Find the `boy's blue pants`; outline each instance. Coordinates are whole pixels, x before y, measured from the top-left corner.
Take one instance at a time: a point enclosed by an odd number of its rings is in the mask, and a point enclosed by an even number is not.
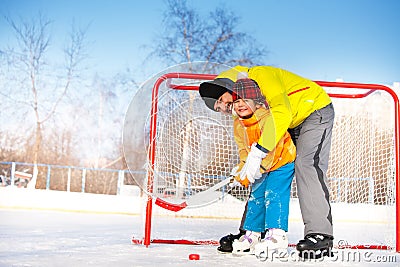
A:
[[[264,173],[261,178],[256,180],[252,185],[252,190],[248,201],[247,212],[243,229],[256,232],[262,232],[267,229],[273,228],[277,228],[288,231],[288,225],[289,205],[291,184],[294,176],[294,163],[289,163],[269,173]]]

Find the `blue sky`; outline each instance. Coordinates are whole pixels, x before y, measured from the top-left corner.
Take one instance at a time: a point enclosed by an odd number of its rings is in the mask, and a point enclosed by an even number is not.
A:
[[[188,0],[189,5],[199,10],[204,16],[222,3],[241,18],[238,30],[247,32],[255,37],[257,41],[266,45],[269,52],[265,65],[273,65],[287,69],[314,80],[324,80],[333,81],[339,78],[349,82],[392,84],[400,80],[400,0],[265,0],[241,1],[204,0],[200,1]],[[90,44],[91,70],[104,75],[117,72],[125,68],[139,69],[144,58],[143,45],[150,44],[155,36],[162,28],[162,16],[165,6],[163,0],[149,0],[143,1],[119,0],[0,0],[0,13],[15,18],[19,16],[26,17],[36,16],[40,10],[47,18],[54,20],[53,29],[53,37],[54,47],[65,39],[73,20],[79,25],[84,26],[89,25],[88,38]],[[0,18],[0,43],[7,43],[12,37],[3,18]]]

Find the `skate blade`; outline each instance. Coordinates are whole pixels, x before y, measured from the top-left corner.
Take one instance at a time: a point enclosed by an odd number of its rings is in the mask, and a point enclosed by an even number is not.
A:
[[[220,254],[232,254],[232,252],[230,251],[222,251],[217,249],[217,252]]]

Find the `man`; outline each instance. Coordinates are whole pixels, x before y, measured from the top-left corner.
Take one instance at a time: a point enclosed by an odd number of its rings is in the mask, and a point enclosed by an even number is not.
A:
[[[313,257],[317,258],[326,255],[330,255],[333,244],[333,228],[326,173],[328,165],[334,116],[334,109],[328,94],[318,85],[312,81],[285,70],[269,66],[259,66],[251,67],[237,66],[218,75],[214,81],[205,82],[200,85],[199,92],[207,107],[218,112],[231,113],[232,107],[232,95],[228,81],[235,82],[238,78],[248,77],[257,83],[269,106],[272,115],[256,145],[252,147],[247,160],[240,174],[243,178],[248,177],[253,178],[258,176],[260,163],[265,155],[274,148],[285,132],[289,131],[296,146],[297,152],[295,163],[295,172],[300,206],[304,224],[304,239],[299,241],[296,247],[302,257]]]

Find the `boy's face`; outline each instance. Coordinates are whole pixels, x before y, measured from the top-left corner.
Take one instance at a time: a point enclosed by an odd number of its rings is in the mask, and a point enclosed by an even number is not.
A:
[[[256,109],[256,103],[251,99],[239,99],[233,102],[233,107],[236,114],[241,118],[246,118],[251,117],[254,112]]]
[[[229,92],[225,92],[215,103],[214,106],[214,110],[218,112],[221,112],[225,114],[232,114],[232,100],[233,102],[232,96]]]

